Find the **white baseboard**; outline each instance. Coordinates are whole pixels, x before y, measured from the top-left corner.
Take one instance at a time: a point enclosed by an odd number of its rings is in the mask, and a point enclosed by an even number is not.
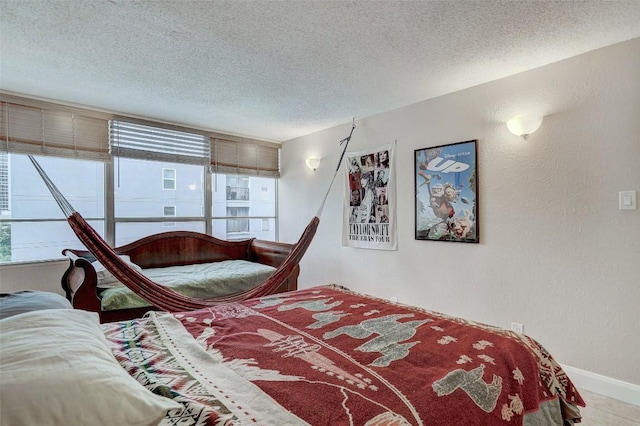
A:
[[[592,392],[630,404],[640,406],[640,386],[598,374],[565,365],[562,365],[563,370],[566,372],[572,382],[577,388]]]

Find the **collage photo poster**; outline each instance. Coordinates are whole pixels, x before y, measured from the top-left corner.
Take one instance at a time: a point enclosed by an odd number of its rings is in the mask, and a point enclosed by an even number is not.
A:
[[[457,143],[415,150],[415,189],[416,199],[415,222],[415,240],[426,240],[479,243],[478,218],[477,156],[476,140]]]
[[[343,246],[362,248],[388,250],[397,250],[396,223],[396,207],[395,164],[395,143],[363,151],[346,153],[344,164],[346,171],[343,229]]]

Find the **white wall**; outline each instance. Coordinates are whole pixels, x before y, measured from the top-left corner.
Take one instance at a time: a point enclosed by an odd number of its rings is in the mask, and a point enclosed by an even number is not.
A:
[[[355,290],[385,297],[399,296],[400,301],[508,328],[513,321],[524,324],[524,331],[545,346],[563,364],[640,385],[640,210],[618,211],[618,191],[640,189],[640,38],[521,74],[371,117],[357,118],[350,152],[397,141],[396,155],[398,198],[398,251],[382,251],[348,248],[341,245],[342,198],[345,176],[341,169],[323,212],[318,233],[301,265],[300,287],[305,287],[336,282]],[[471,244],[414,240],[413,150],[478,138],[478,163],[480,244]],[[335,169],[340,151],[339,141],[348,135],[351,123],[283,143],[282,176],[279,187],[280,240],[294,242],[317,208]],[[504,122],[520,113],[538,113],[545,116],[542,127],[525,142],[509,133]],[[322,157],[320,168],[314,173],[305,166],[305,157]]]

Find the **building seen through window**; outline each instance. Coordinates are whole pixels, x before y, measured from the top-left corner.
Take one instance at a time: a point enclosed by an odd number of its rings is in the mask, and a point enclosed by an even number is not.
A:
[[[249,177],[243,177],[231,176],[227,178],[227,200],[241,200],[248,201],[250,198]]]
[[[186,230],[210,234],[224,240],[255,238],[276,240],[276,179],[272,178],[211,174],[206,167],[194,165],[114,157],[111,163],[46,156],[36,158],[45,171],[71,204],[106,240],[107,221],[113,221],[114,245],[119,246],[155,233],[177,230]],[[61,251],[65,248],[84,248],[71,229],[62,213],[26,155],[10,153],[0,157],[0,262],[19,262],[62,258]],[[108,191],[113,191],[112,216],[106,203]],[[105,176],[113,172],[113,188],[109,188]],[[211,204],[205,205],[205,190],[210,191]]]

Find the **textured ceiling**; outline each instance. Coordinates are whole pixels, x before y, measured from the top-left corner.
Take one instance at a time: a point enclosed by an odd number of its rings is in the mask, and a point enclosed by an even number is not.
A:
[[[198,1],[0,0],[0,89],[124,113],[276,141],[283,141],[364,117],[487,82],[640,36],[640,0],[622,1],[366,1]]]

